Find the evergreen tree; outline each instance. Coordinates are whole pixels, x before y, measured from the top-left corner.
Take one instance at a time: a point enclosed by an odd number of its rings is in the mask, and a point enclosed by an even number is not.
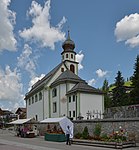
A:
[[[102,90],[104,93],[104,105],[105,109],[111,107],[111,100],[108,94],[109,90],[108,82],[106,78],[103,83]]]
[[[117,107],[115,106],[120,106],[125,105],[126,97],[126,91],[124,85],[124,77],[123,79],[122,75],[120,71],[118,71],[117,76],[115,79],[115,85],[114,83],[115,87],[112,92],[113,93],[112,106]]]
[[[130,92],[130,103],[133,104],[139,104],[139,54],[136,59],[136,61],[134,67],[134,72],[132,77],[131,78],[133,90]]]

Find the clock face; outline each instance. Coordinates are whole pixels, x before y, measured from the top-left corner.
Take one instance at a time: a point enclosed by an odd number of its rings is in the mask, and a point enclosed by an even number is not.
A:
[[[64,103],[66,103],[67,99],[67,97],[65,96],[61,98],[61,102]]]

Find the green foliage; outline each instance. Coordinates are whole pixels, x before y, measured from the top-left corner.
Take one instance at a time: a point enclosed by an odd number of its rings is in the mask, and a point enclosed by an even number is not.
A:
[[[139,54],[136,59],[136,62],[134,66],[134,72],[132,78],[131,76],[132,85],[133,89],[130,94],[130,101],[131,99],[130,103],[133,104],[139,104]]]
[[[105,141],[109,140],[109,136],[105,133],[106,134],[102,134],[101,137],[102,140]]]
[[[94,133],[93,131],[94,137],[100,137],[101,131],[101,124],[97,123],[95,126]]]
[[[121,73],[119,70],[115,79],[115,87],[112,91],[113,95],[112,104],[112,106],[116,107],[114,106],[121,106],[125,105],[125,103],[127,99],[126,90],[124,86],[124,78],[123,78]]]
[[[87,126],[86,126],[83,131],[82,136],[83,139],[88,139],[89,135],[88,129]]]
[[[105,109],[111,107],[111,100],[108,94],[109,90],[108,81],[105,79],[103,83],[102,90],[104,93],[104,105]]]
[[[76,138],[79,139],[82,137],[82,133],[79,133],[79,132],[73,136]]]

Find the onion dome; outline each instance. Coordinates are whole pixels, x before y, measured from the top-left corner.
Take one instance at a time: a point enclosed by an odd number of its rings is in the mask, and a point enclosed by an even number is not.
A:
[[[64,51],[73,51],[75,47],[75,43],[70,39],[70,35],[68,30],[68,36],[64,43],[62,45],[62,49],[63,47]]]

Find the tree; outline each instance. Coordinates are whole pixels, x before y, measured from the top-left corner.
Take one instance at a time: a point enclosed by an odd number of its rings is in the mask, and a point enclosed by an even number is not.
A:
[[[115,85],[114,83],[115,87],[112,91],[113,97],[112,102],[112,106],[116,106],[114,107],[119,106],[125,105],[126,97],[126,91],[124,85],[124,78],[122,77],[122,73],[119,71],[118,70],[117,77],[115,79]]]
[[[130,92],[130,103],[133,104],[139,104],[139,55],[137,55],[136,61],[134,67],[134,72],[132,77],[131,78],[133,90]]]
[[[111,107],[111,100],[108,94],[109,90],[108,82],[106,78],[103,83],[102,90],[104,93],[104,105],[105,109]]]

